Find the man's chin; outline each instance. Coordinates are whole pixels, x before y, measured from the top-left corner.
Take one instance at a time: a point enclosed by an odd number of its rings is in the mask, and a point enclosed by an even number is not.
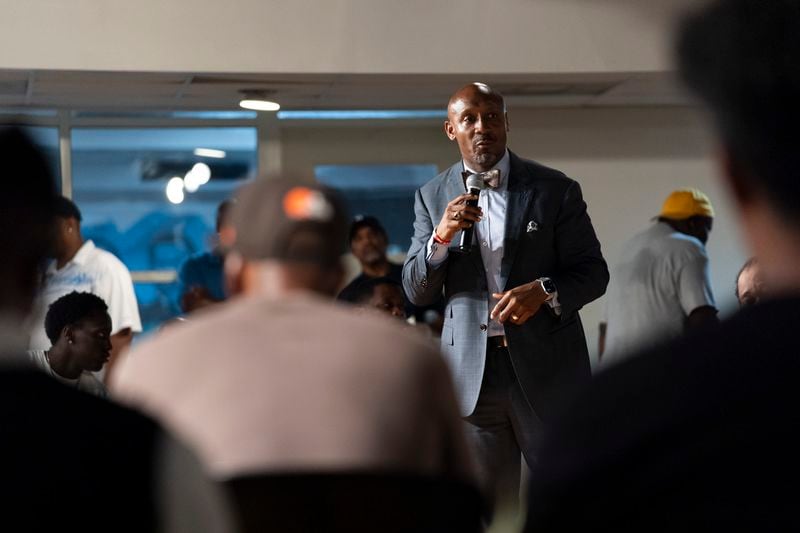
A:
[[[479,165],[485,168],[492,167],[497,164],[502,157],[502,153],[499,154],[487,152],[482,152],[474,155],[473,160]]]

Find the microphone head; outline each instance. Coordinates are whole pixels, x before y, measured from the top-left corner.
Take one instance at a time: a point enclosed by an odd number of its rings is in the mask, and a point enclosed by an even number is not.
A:
[[[484,179],[478,174],[473,174],[467,177],[465,184],[467,191],[474,189],[483,190],[486,186]]]

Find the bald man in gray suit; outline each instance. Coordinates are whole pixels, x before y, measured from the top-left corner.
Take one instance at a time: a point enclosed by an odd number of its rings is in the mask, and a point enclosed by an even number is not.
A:
[[[604,294],[609,275],[578,184],[562,173],[516,156],[506,148],[508,121],[502,96],[483,83],[465,85],[450,98],[444,133],[457,142],[463,159],[416,191],[414,234],[403,272],[404,289],[415,305],[426,305],[436,300],[444,289],[446,304],[441,349],[453,372],[461,409],[481,463],[484,487],[498,505],[518,506],[521,451],[529,465],[534,464],[542,426],[568,388],[587,381],[590,376],[588,353],[578,309]],[[476,173],[488,184],[478,197],[465,193],[465,178]],[[474,226],[474,240],[468,252],[460,251],[458,239],[464,229]]]

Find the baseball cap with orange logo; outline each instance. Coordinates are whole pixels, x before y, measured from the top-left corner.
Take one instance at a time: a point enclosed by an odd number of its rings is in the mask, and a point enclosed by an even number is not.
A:
[[[313,263],[328,266],[335,264],[344,251],[348,225],[348,217],[341,198],[333,191],[307,178],[280,177],[276,178],[262,177],[241,189],[237,196],[237,202],[233,214],[233,221],[236,228],[236,240],[234,247],[243,257],[251,259],[275,259],[290,262]]]

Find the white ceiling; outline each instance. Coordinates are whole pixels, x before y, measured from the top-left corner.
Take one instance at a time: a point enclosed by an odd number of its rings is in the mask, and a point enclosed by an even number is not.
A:
[[[243,90],[263,90],[268,98],[279,102],[283,109],[442,109],[452,91],[464,84],[477,80],[471,75],[398,75],[298,74],[290,75],[104,72],[36,70],[0,70],[0,108],[52,108],[123,111],[150,110],[235,110]],[[603,73],[579,75],[518,74],[482,76],[480,80],[489,83],[506,96],[507,104],[512,107],[550,107],[684,105],[688,102],[669,74],[623,74]]]

